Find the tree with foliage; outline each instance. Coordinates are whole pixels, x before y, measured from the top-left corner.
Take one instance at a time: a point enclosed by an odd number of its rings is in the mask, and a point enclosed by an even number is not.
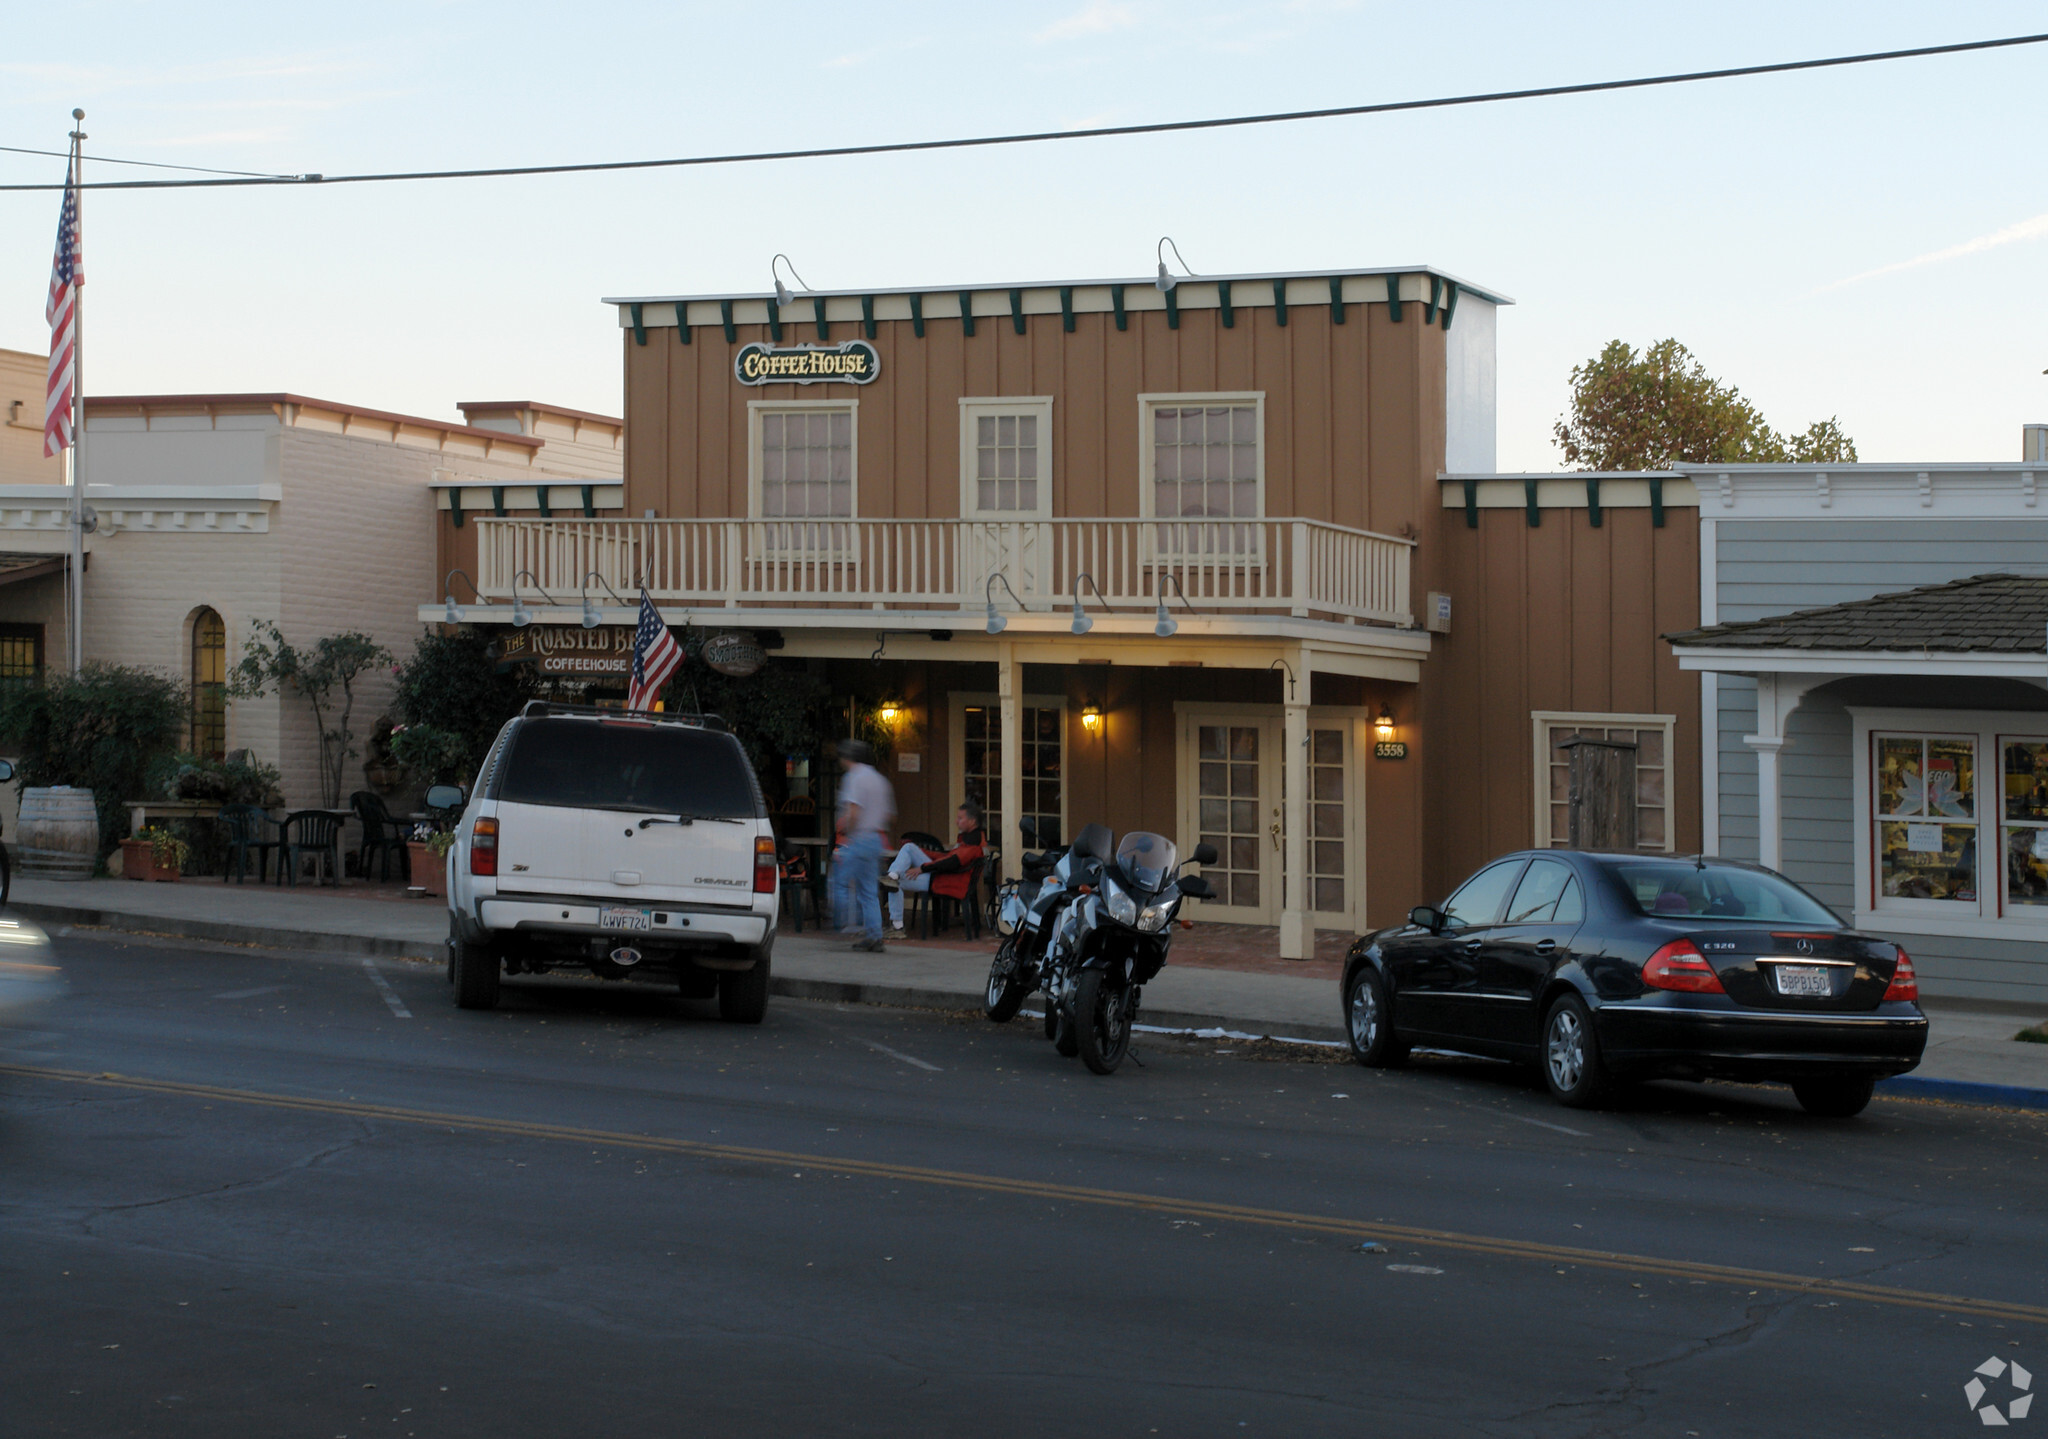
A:
[[[714,714],[725,720],[746,751],[758,774],[778,767],[783,755],[812,755],[822,743],[821,708],[829,692],[823,680],[803,669],[770,661],[752,676],[734,677],[712,670],[702,662],[702,647],[710,635],[687,629],[681,639],[686,658],[663,691],[668,709]]]
[[[1813,423],[1803,434],[1783,435],[1771,429],[1755,406],[1736,389],[1713,378],[1683,344],[1667,338],[1639,353],[1622,340],[1611,341],[1596,358],[1572,369],[1570,413],[1556,421],[1553,434],[1570,468],[1603,471],[1666,469],[1675,463],[1854,463],[1857,449],[1834,417]]]
[[[424,726],[437,741],[439,735],[458,735],[463,743],[459,754],[442,753],[432,758],[414,752],[426,737],[394,745],[394,753],[404,762],[446,770],[450,765],[465,784],[477,774],[503,723],[517,713],[530,696],[529,666],[516,666],[500,674],[490,638],[474,630],[445,632],[431,628],[422,633],[411,656],[397,668],[396,711],[408,734]]]
[[[312,710],[320,745],[322,801],[329,809],[339,805],[347,760],[356,754],[351,721],[357,683],[368,673],[392,662],[390,652],[362,632],[349,631],[322,637],[303,650],[288,642],[274,621],[254,620],[240,660],[231,673],[229,691],[237,697],[250,698],[289,691],[304,697]]]
[[[109,853],[127,830],[126,801],[150,797],[152,773],[165,763],[185,737],[190,714],[188,693],[177,680],[148,670],[91,663],[74,675],[50,675],[39,683],[10,691],[0,712],[0,732],[17,748],[17,779],[22,788],[67,785],[92,789],[99,821],[101,854]]]

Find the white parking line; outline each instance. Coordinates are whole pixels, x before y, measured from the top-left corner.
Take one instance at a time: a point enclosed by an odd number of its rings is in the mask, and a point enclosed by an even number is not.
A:
[[[1503,1116],[1514,1120],[1576,1137],[1590,1137],[1588,1133],[1550,1122],[1529,1117],[1510,1113]]]
[[[377,968],[374,961],[366,958],[362,963],[372,982],[396,1017],[403,1019],[409,1019],[413,1017],[403,1002]]]
[[[287,986],[273,985],[226,992],[213,995],[212,999],[234,1001],[279,992]]]
[[[943,1072],[941,1068],[874,1041],[862,1039],[868,1046],[893,1058],[928,1072]]]

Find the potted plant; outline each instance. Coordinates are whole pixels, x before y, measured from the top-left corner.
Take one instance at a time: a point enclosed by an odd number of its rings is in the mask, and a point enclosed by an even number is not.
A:
[[[430,834],[425,840],[415,839],[408,842],[410,886],[429,897],[445,897],[446,856],[456,840],[453,831],[441,831]]]
[[[189,844],[171,831],[159,826],[144,827],[137,835],[121,840],[123,875],[134,880],[176,881],[191,853]]]

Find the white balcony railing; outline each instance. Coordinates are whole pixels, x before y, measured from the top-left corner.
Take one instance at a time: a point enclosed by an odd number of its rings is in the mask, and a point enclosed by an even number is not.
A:
[[[548,520],[479,517],[475,521],[479,553],[478,587],[487,598],[510,599],[516,575],[527,598],[538,588],[562,603],[576,602],[592,570],[628,599],[642,582],[657,602],[728,609],[846,607],[981,611],[989,575],[1002,572],[1026,608],[1041,609],[1070,602],[1079,577],[1086,574],[1108,604],[1155,604],[1163,592],[1177,614],[1181,592],[1196,611],[1264,612],[1402,626],[1413,624],[1409,592],[1411,541],[1304,519],[1220,520],[1087,519],[1003,522],[952,520]]]

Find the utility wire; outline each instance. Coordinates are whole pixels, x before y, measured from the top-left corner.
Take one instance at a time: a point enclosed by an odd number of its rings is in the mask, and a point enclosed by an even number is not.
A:
[[[1204,130],[1434,109],[1635,89],[2008,48],[2048,42],[2047,33],[1952,44],[1586,83],[1340,107],[1204,119],[948,139],[643,160],[334,175],[260,176],[188,180],[87,182],[82,188],[114,190],[368,183],[529,176],[703,166],[934,151]],[[6,184],[0,191],[62,191],[62,184]]]
[[[214,175],[297,182],[300,176],[276,174],[272,172],[253,172],[110,157],[101,155],[85,155],[84,160],[97,164],[110,164],[167,169]],[[70,159],[70,152],[0,145],[0,152],[53,157]]]

